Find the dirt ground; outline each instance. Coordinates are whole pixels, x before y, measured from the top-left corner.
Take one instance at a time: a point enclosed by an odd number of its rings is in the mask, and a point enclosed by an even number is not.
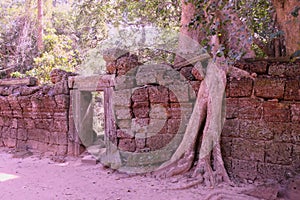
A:
[[[182,190],[175,190],[170,188],[175,188],[177,183],[169,179],[165,179],[161,180],[150,177],[142,176],[136,176],[132,177],[104,168],[101,164],[93,165],[84,163],[78,158],[66,158],[65,162],[56,162],[44,156],[43,157],[37,154],[17,156],[7,149],[0,149],[0,200],[30,200],[41,199],[46,200],[55,199],[84,200],[82,199],[95,200],[151,200],[175,200],[230,199],[243,199],[247,200],[258,199],[244,194],[239,194],[247,187],[238,187],[222,186],[214,189],[201,187]]]

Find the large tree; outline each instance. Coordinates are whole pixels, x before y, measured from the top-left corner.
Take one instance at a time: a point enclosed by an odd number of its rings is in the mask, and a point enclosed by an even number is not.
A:
[[[199,183],[203,183],[208,186],[213,186],[220,182],[224,181],[230,184],[230,180],[224,167],[221,151],[220,143],[222,128],[225,118],[224,107],[224,101],[226,81],[226,74],[236,77],[246,76],[253,78],[250,74],[234,67],[234,62],[242,58],[254,58],[255,54],[251,47],[257,43],[267,52],[271,51],[262,45],[268,46],[267,42],[258,41],[258,38],[254,39],[249,29],[240,19],[232,1],[188,1],[182,0],[182,11],[180,32],[199,43],[204,43],[209,47],[208,51],[212,58],[209,63],[204,77],[199,77],[202,79],[195,106],[183,139],[180,145],[170,160],[161,167],[156,174],[160,176],[167,177],[185,173],[193,169],[191,180],[188,184],[182,187],[189,187]],[[273,1],[277,13],[276,18],[277,26],[283,30],[286,37],[285,42],[286,52],[289,54],[298,49],[300,40],[298,15],[294,14],[290,23],[286,20],[291,18],[292,4],[299,10],[296,6],[299,1],[295,0],[293,1]],[[185,54],[193,55],[193,51],[184,39],[179,41],[179,52]],[[178,57],[175,61],[175,66],[179,67],[185,64],[194,64]],[[276,54],[276,56],[284,55],[283,48],[276,45],[272,47],[281,48]],[[295,30],[291,30],[290,25],[295,23],[298,19]],[[197,159],[197,166],[193,165]],[[197,62],[200,63],[202,56]],[[200,65],[196,63],[195,68]],[[200,72],[204,69],[198,68]],[[289,36],[294,36],[290,40]],[[196,59],[192,59],[194,63]],[[202,133],[202,137],[198,135]]]

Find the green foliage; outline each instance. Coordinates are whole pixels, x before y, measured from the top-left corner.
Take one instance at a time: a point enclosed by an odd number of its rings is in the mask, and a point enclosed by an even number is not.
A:
[[[35,19],[32,15],[30,10],[24,8],[24,2],[15,0],[9,0],[5,1],[1,1],[0,4],[0,67],[5,69],[6,68],[13,68],[22,72],[26,71],[26,70],[32,66],[33,59],[37,54],[35,36]]]
[[[34,59],[34,63],[35,67],[31,70],[25,73],[28,75],[36,77],[43,83],[49,82],[50,78],[50,72],[55,68],[62,69],[66,71],[74,71],[79,64],[80,60],[78,56],[78,51],[72,48],[73,41],[68,37],[64,35],[56,35],[55,33],[51,33],[44,36],[44,50],[42,54]]]
[[[13,78],[22,78],[26,77],[26,75],[21,73],[18,71],[14,72],[13,72],[9,75]]]

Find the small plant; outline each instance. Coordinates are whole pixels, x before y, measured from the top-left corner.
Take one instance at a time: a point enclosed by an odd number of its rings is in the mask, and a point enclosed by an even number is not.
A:
[[[44,50],[39,57],[34,58],[34,63],[35,67],[31,70],[26,72],[26,75],[33,76],[39,79],[41,83],[50,83],[50,73],[54,68],[61,69],[67,71],[74,71],[77,65],[79,65],[80,61],[78,54],[80,53],[72,47],[73,42],[68,36],[55,34],[53,30],[50,30],[50,34],[44,36]]]
[[[10,75],[10,77],[15,78],[22,78],[26,77],[26,74],[23,74],[18,71],[14,71],[16,72],[12,72]]]

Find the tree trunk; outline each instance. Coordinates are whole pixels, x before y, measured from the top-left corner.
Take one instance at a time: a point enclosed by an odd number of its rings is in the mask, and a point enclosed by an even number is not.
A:
[[[201,83],[194,108],[182,141],[178,148],[170,160],[162,165],[156,173],[157,176],[164,177],[168,177],[188,172],[194,167],[196,157],[198,160],[191,176],[192,180],[186,185],[179,188],[190,187],[203,182],[206,186],[213,186],[220,182],[225,182],[230,183],[230,180],[225,169],[222,157],[220,144],[222,128],[225,121],[225,100],[226,74],[230,72],[235,76],[250,76],[247,72],[236,69],[228,64],[224,54],[222,56],[218,55],[221,45],[233,50],[244,50],[247,57],[255,55],[251,49],[251,45],[243,41],[236,41],[236,38],[251,37],[246,30],[233,32],[238,29],[244,24],[229,9],[215,15],[212,27],[220,31],[219,22],[223,20],[224,15],[231,16],[232,21],[222,25],[221,29],[227,32],[220,39],[219,34],[214,34],[206,37],[210,42],[212,58],[209,58],[209,63],[206,69],[203,69],[200,61],[193,67],[200,72],[198,73],[206,75]],[[197,11],[194,5],[190,3],[186,4],[184,0],[182,0],[182,14],[179,44],[179,53],[188,53],[191,57],[200,53],[199,45],[192,44],[184,37],[190,37],[197,44],[205,37],[200,31],[199,25],[196,29],[190,29],[187,25],[194,17]],[[203,15],[206,20],[212,20],[211,15],[204,10]],[[176,62],[175,67],[182,66],[180,62]],[[202,138],[198,135],[202,133]],[[223,44],[219,43],[223,41]]]
[[[43,0],[38,0],[38,31],[37,44],[38,50],[40,53],[43,49]]]
[[[299,0],[272,0],[276,13],[276,23],[279,29],[283,31],[284,33],[285,43],[285,47],[286,55],[289,56],[295,52],[300,49],[300,4]],[[279,52],[276,54],[283,54],[283,56],[285,52],[281,51],[283,52]]]

